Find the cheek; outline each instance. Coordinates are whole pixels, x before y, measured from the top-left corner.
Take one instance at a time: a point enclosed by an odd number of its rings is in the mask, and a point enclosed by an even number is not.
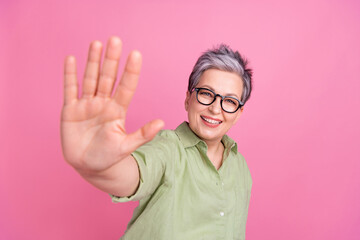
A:
[[[207,110],[204,108],[205,106],[198,104],[195,105],[189,105],[188,116],[189,121],[190,121],[194,124],[200,120],[200,115]],[[201,106],[198,106],[199,105]]]
[[[237,113],[236,116],[234,113],[234,116],[231,116],[227,118],[227,120],[231,125],[231,126],[235,124],[237,121],[238,117]]]
[[[191,111],[191,113],[195,113],[201,111],[203,105],[198,104],[196,99],[190,98],[188,102],[187,103],[187,110],[190,114]]]
[[[191,110],[192,114],[196,115],[199,114],[199,115],[204,112],[205,112],[207,108],[208,107],[200,104],[195,103],[195,104],[192,105]]]

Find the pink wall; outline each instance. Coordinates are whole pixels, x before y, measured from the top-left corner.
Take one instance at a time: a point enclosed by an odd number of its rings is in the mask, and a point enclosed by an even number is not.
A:
[[[229,134],[238,141],[240,150],[246,158],[253,177],[253,189],[247,228],[247,240],[272,239],[317,239],[360,239],[360,59],[360,1],[343,0],[291,1],[285,0],[263,1],[162,1],[120,1],[116,0],[94,1],[33,1],[0,1],[0,239],[118,239],[124,231],[136,203],[112,204],[108,196],[86,183],[62,158],[59,134],[59,119],[62,102],[62,65],[64,57],[70,53],[78,57],[80,77],[84,68],[88,42],[97,39],[104,42],[111,35],[119,35],[124,43],[124,54],[135,48],[143,52],[144,64],[139,86],[128,115],[127,127],[130,132],[154,118],[163,118],[167,128],[174,128],[186,118],[183,106],[188,76],[195,61],[201,52],[220,42],[227,43],[248,57],[254,70],[254,92],[239,123]]]

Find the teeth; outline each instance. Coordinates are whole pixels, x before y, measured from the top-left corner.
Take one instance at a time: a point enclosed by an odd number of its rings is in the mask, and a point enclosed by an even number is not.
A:
[[[219,124],[222,122],[220,121],[216,121],[211,119],[207,119],[207,118],[201,116],[202,119],[212,124]]]

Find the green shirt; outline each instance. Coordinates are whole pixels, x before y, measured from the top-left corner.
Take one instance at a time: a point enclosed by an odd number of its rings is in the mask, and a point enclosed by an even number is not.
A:
[[[140,184],[136,193],[130,197],[121,197],[112,196],[113,202],[123,202],[140,200],[122,240],[139,240],[143,239],[166,240],[222,240],[245,239],[245,230],[252,183],[252,179],[247,165],[243,157],[237,150],[237,145],[232,139],[225,135],[221,141],[225,147],[222,166],[217,170],[207,156],[207,145],[194,134],[185,121],[174,130],[163,130],[151,141],[138,149],[132,154],[138,164],[140,172]]]

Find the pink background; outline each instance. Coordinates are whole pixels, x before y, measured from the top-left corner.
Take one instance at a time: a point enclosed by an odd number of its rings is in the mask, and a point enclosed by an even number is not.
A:
[[[248,240],[273,239],[328,239],[360,239],[360,38],[360,2],[355,0],[251,1],[88,1],[46,1],[2,0],[0,7],[0,239],[118,239],[125,230],[136,203],[113,204],[107,194],[96,189],[83,180],[63,159],[60,146],[59,121],[62,104],[62,85],[63,61],[66,55],[73,54],[78,58],[80,78],[83,72],[88,46],[91,40],[105,41],[109,36],[119,35],[124,43],[124,57],[133,49],[138,49],[143,53],[144,63],[139,85],[128,114],[127,129],[133,131],[151,119],[162,118],[168,128],[173,129],[187,117],[183,106],[188,77],[192,67],[201,52],[221,42],[227,43],[248,57],[254,70],[254,92],[238,125],[228,133],[239,143],[239,148],[247,160],[253,179],[253,188],[246,233]]]

